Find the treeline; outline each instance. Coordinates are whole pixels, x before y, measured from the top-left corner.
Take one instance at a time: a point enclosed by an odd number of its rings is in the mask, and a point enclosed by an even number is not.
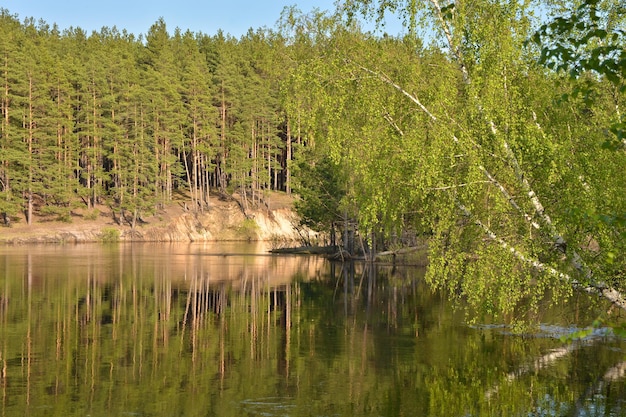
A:
[[[289,162],[293,156],[292,143],[301,140],[294,137],[281,83],[289,72],[291,51],[284,38],[270,31],[252,31],[238,40],[219,32],[213,36],[176,30],[170,34],[163,20],[157,21],[143,37],[108,28],[89,34],[80,29],[59,30],[54,26],[28,19],[22,22],[3,9],[0,18],[0,72],[2,80],[0,150],[0,211],[6,220],[24,214],[27,222],[32,222],[33,210],[67,219],[77,204],[90,208],[106,203],[117,211],[132,214],[133,222],[141,215],[170,200],[178,190],[189,192],[196,210],[208,208],[210,189],[226,193],[241,191],[244,199],[259,200],[264,190],[291,191]]]

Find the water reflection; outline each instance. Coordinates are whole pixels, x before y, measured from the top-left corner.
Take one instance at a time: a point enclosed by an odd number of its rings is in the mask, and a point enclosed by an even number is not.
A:
[[[623,342],[602,334],[584,343],[562,344],[554,334],[572,329],[572,320],[591,323],[593,312],[587,318],[584,298],[558,308],[544,309],[545,331],[520,337],[499,326],[466,326],[463,311],[453,308],[444,295],[431,292],[422,281],[423,270],[415,268],[369,268],[361,264],[331,264],[318,257],[267,256],[261,247],[233,243],[229,246],[205,244],[182,245],[46,246],[0,248],[0,347],[2,415],[147,415],[384,416],[411,415],[452,416],[515,415],[622,415],[625,409]]]

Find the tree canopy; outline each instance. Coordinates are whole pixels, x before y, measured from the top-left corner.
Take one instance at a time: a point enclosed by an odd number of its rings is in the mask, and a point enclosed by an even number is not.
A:
[[[266,190],[286,190],[289,180],[288,141],[284,134],[287,117],[280,95],[281,63],[271,57],[289,57],[289,47],[279,35],[259,30],[237,39],[219,33],[213,36],[168,29],[163,19],[158,20],[143,38],[110,27],[88,34],[80,29],[60,30],[43,22],[30,19],[20,22],[6,10],[2,10],[0,18],[2,69],[2,129],[0,135],[0,211],[5,219],[17,221],[24,212],[25,221],[30,222],[34,211],[69,221],[71,210],[82,204],[91,210],[99,204],[110,205],[118,214],[118,220],[134,225],[141,216],[172,200],[177,189],[190,193],[193,209],[202,211],[209,207],[210,189],[231,193],[239,190],[245,198],[261,201]]]
[[[410,27],[405,39],[379,39],[373,42],[370,36],[348,26],[330,27],[322,63],[314,60],[302,67],[302,80],[319,89],[311,123],[325,122],[315,143],[328,147],[331,158],[344,172],[346,215],[353,217],[367,236],[374,230],[389,239],[407,227],[428,234],[430,249],[429,281],[469,300],[478,311],[517,319],[534,314],[521,308],[538,304],[549,292],[553,300],[569,295],[574,287],[604,296],[624,309],[626,305],[619,289],[623,283],[624,264],[618,254],[624,251],[624,180],[625,154],[605,146],[624,101],[623,78],[619,61],[621,47],[602,54],[604,62],[584,61],[573,78],[557,69],[574,64],[546,51],[552,46],[542,41],[546,27],[536,17],[536,5],[524,2],[459,2],[442,5],[436,0],[417,2],[394,1],[384,2],[356,1],[343,3],[349,19],[359,14],[380,19],[387,11],[402,14]],[[568,42],[589,47],[591,56],[597,55],[594,37],[608,38],[597,31],[581,27],[581,39]],[[414,27],[421,24],[434,32],[428,46],[416,39]],[[573,92],[585,90],[594,92],[594,100]],[[610,1],[601,10],[613,10]],[[540,42],[537,49],[529,39]]]
[[[297,206],[304,223],[319,230],[357,234],[365,248],[389,249],[406,243],[408,237],[427,239],[430,251],[429,282],[467,300],[480,313],[499,314],[512,320],[534,315],[534,307],[549,295],[554,299],[568,296],[574,287],[599,295],[626,309],[621,291],[625,288],[626,188],[623,125],[624,88],[623,7],[618,1],[552,2],[547,5],[486,0],[442,4],[437,0],[348,1],[342,2],[334,14],[317,11],[304,15],[294,7],[285,9],[277,30],[252,30],[238,40],[220,32],[212,36],[168,29],[164,20],[156,21],[144,38],[109,28],[88,35],[79,29],[64,31],[30,19],[21,22],[4,9],[0,17],[0,48],[2,83],[0,147],[0,211],[6,218],[31,220],[34,210],[68,219],[73,208],[109,204],[120,219],[134,226],[143,214],[172,200],[179,191],[189,195],[193,211],[210,209],[210,195],[239,192],[245,206],[262,201],[268,189],[299,194]],[[378,35],[361,29],[357,15],[380,21],[387,11],[402,16],[408,29],[402,36]],[[557,17],[542,13],[540,6],[553,7]]]

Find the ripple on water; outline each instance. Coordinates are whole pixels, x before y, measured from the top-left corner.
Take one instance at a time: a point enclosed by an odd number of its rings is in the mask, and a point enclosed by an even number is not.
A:
[[[614,336],[611,328],[607,327],[593,328],[589,327],[565,326],[546,324],[540,324],[536,331],[532,332],[526,332],[521,334],[513,332],[509,326],[502,324],[487,324],[483,325],[479,324],[470,326],[471,328],[479,330],[497,331],[501,334],[536,338],[560,339],[569,338],[577,334],[585,332],[585,336],[585,340],[598,337],[609,337]],[[590,334],[586,334],[588,330]]]
[[[272,417],[275,416],[284,416],[289,414],[289,412],[295,409],[295,404],[292,403],[293,399],[289,397],[263,397],[265,398],[246,399],[240,402],[244,411],[253,415]]]

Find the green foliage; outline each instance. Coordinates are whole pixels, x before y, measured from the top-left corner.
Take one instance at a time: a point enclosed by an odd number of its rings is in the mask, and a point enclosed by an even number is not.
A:
[[[390,237],[409,228],[430,234],[429,282],[469,301],[478,316],[490,314],[512,323],[530,318],[543,301],[572,295],[572,281],[625,288],[626,283],[618,267],[612,267],[625,241],[622,226],[571,216],[575,209],[583,213],[624,213],[624,177],[614,175],[625,168],[624,154],[602,150],[609,124],[623,104],[623,91],[612,83],[581,73],[574,86],[583,92],[586,84],[593,85],[594,100],[586,99],[584,93],[559,101],[570,86],[535,64],[538,58],[526,41],[538,23],[529,4],[482,1],[439,6],[439,2],[355,1],[346,3],[349,19],[356,13],[380,17],[386,10],[410,17],[406,20],[437,28],[446,53],[439,47],[422,48],[413,39],[375,38],[319,17],[316,24],[325,28],[316,40],[327,46],[319,58],[305,60],[298,69],[295,89],[312,91],[314,99],[293,103],[305,115],[320,155],[312,160],[321,165],[326,157],[341,175],[324,178],[341,178],[344,192],[337,206],[355,220],[364,236],[374,231]],[[322,206],[313,198],[302,199],[312,210]],[[606,36],[596,30],[586,40]],[[598,243],[599,249],[584,244],[591,240]]]
[[[284,56],[286,46],[283,40],[269,31],[261,30],[242,39],[177,31],[171,34],[162,18],[155,23],[144,38],[107,28],[88,34],[78,28],[60,33],[43,22],[28,19],[22,23],[3,9],[0,18],[0,55],[3,92],[0,98],[1,118],[0,145],[0,198],[3,210],[12,213],[25,212],[30,219],[32,197],[45,199],[49,205],[68,207],[81,200],[89,211],[98,204],[108,203],[115,209],[144,214],[172,200],[175,190],[190,193],[193,209],[207,209],[211,188],[244,187],[259,196],[263,189],[284,190],[289,176],[287,156],[284,152],[285,113],[277,97],[283,73],[278,58]]]
[[[340,222],[343,217],[340,207],[341,200],[345,193],[341,169],[327,157],[320,160],[310,160],[302,158],[297,171],[297,183],[293,190],[299,195],[299,199],[295,202],[295,208],[300,217],[303,224],[315,230],[322,231],[330,231],[335,223]]]
[[[237,227],[237,235],[243,239],[250,241],[258,239],[258,234],[259,226],[253,218],[247,218]]]
[[[85,220],[96,220],[98,219],[100,215],[100,211],[98,209],[94,209],[83,215],[85,216],[83,216]]]
[[[99,238],[100,241],[106,243],[114,243],[119,241],[121,236],[120,233],[119,229],[112,227],[102,228]]]
[[[71,207],[73,200],[82,200],[89,209],[102,202],[128,215],[133,226],[140,217],[173,198],[174,191],[190,192],[194,210],[207,209],[212,187],[261,201],[264,190],[297,190],[300,196],[297,207],[305,224],[328,231],[340,223],[354,225],[366,244],[396,245],[408,231],[428,236],[432,252],[428,280],[437,287],[452,289],[454,296],[472,301],[475,311],[498,314],[510,321],[533,315],[519,305],[538,306],[547,296],[568,297],[574,282],[625,289],[623,252],[626,247],[623,215],[626,211],[625,153],[606,150],[623,140],[623,17],[617,3],[587,1],[571,15],[541,26],[529,2],[479,1],[447,3],[423,0],[353,1],[344,4],[348,19],[317,11],[305,17],[292,8],[285,11],[281,33],[253,29],[239,40],[220,33],[214,36],[168,31],[163,19],[152,25],[145,39],[107,29],[88,35],[78,29],[60,33],[28,20],[23,25],[3,11],[0,23],[0,73],[3,82],[0,148],[0,209],[12,214],[32,211],[35,198],[60,207]],[[361,31],[350,19],[359,14],[380,19],[388,11],[401,15],[408,26],[406,37],[378,36]],[[416,37],[418,24],[433,35],[428,45]],[[242,238],[254,238],[253,220],[241,227]],[[559,71],[546,71],[538,61]]]
[[[543,24],[531,37],[532,42],[542,50],[538,62],[557,72],[566,72],[571,79],[577,79],[588,73],[598,75],[614,86],[616,95],[623,96],[626,92],[626,51],[624,47],[626,40],[626,30],[624,18],[626,9],[623,3],[618,1],[601,2],[597,0],[586,0],[570,14],[554,18],[551,22]],[[623,148],[626,137],[625,129],[626,121],[618,112],[611,122],[609,130],[614,136],[605,142],[604,146],[610,149]],[[598,93],[596,83],[589,82],[573,88],[571,94],[574,98],[581,96],[590,103]],[[570,95],[565,94],[564,99]]]
[[[624,5],[618,2],[610,2],[603,4],[598,0],[586,0],[573,12],[569,15],[557,17],[550,22],[542,25],[532,36],[532,41],[541,48],[541,55],[538,61],[552,69],[569,72],[571,77],[576,78],[586,71],[595,71],[612,83],[620,86],[624,92],[623,80],[626,75],[626,53],[623,46],[626,35],[623,26]]]
[[[66,223],[72,223],[73,219],[72,218],[71,212],[70,210],[66,210],[58,214],[57,220]]]

